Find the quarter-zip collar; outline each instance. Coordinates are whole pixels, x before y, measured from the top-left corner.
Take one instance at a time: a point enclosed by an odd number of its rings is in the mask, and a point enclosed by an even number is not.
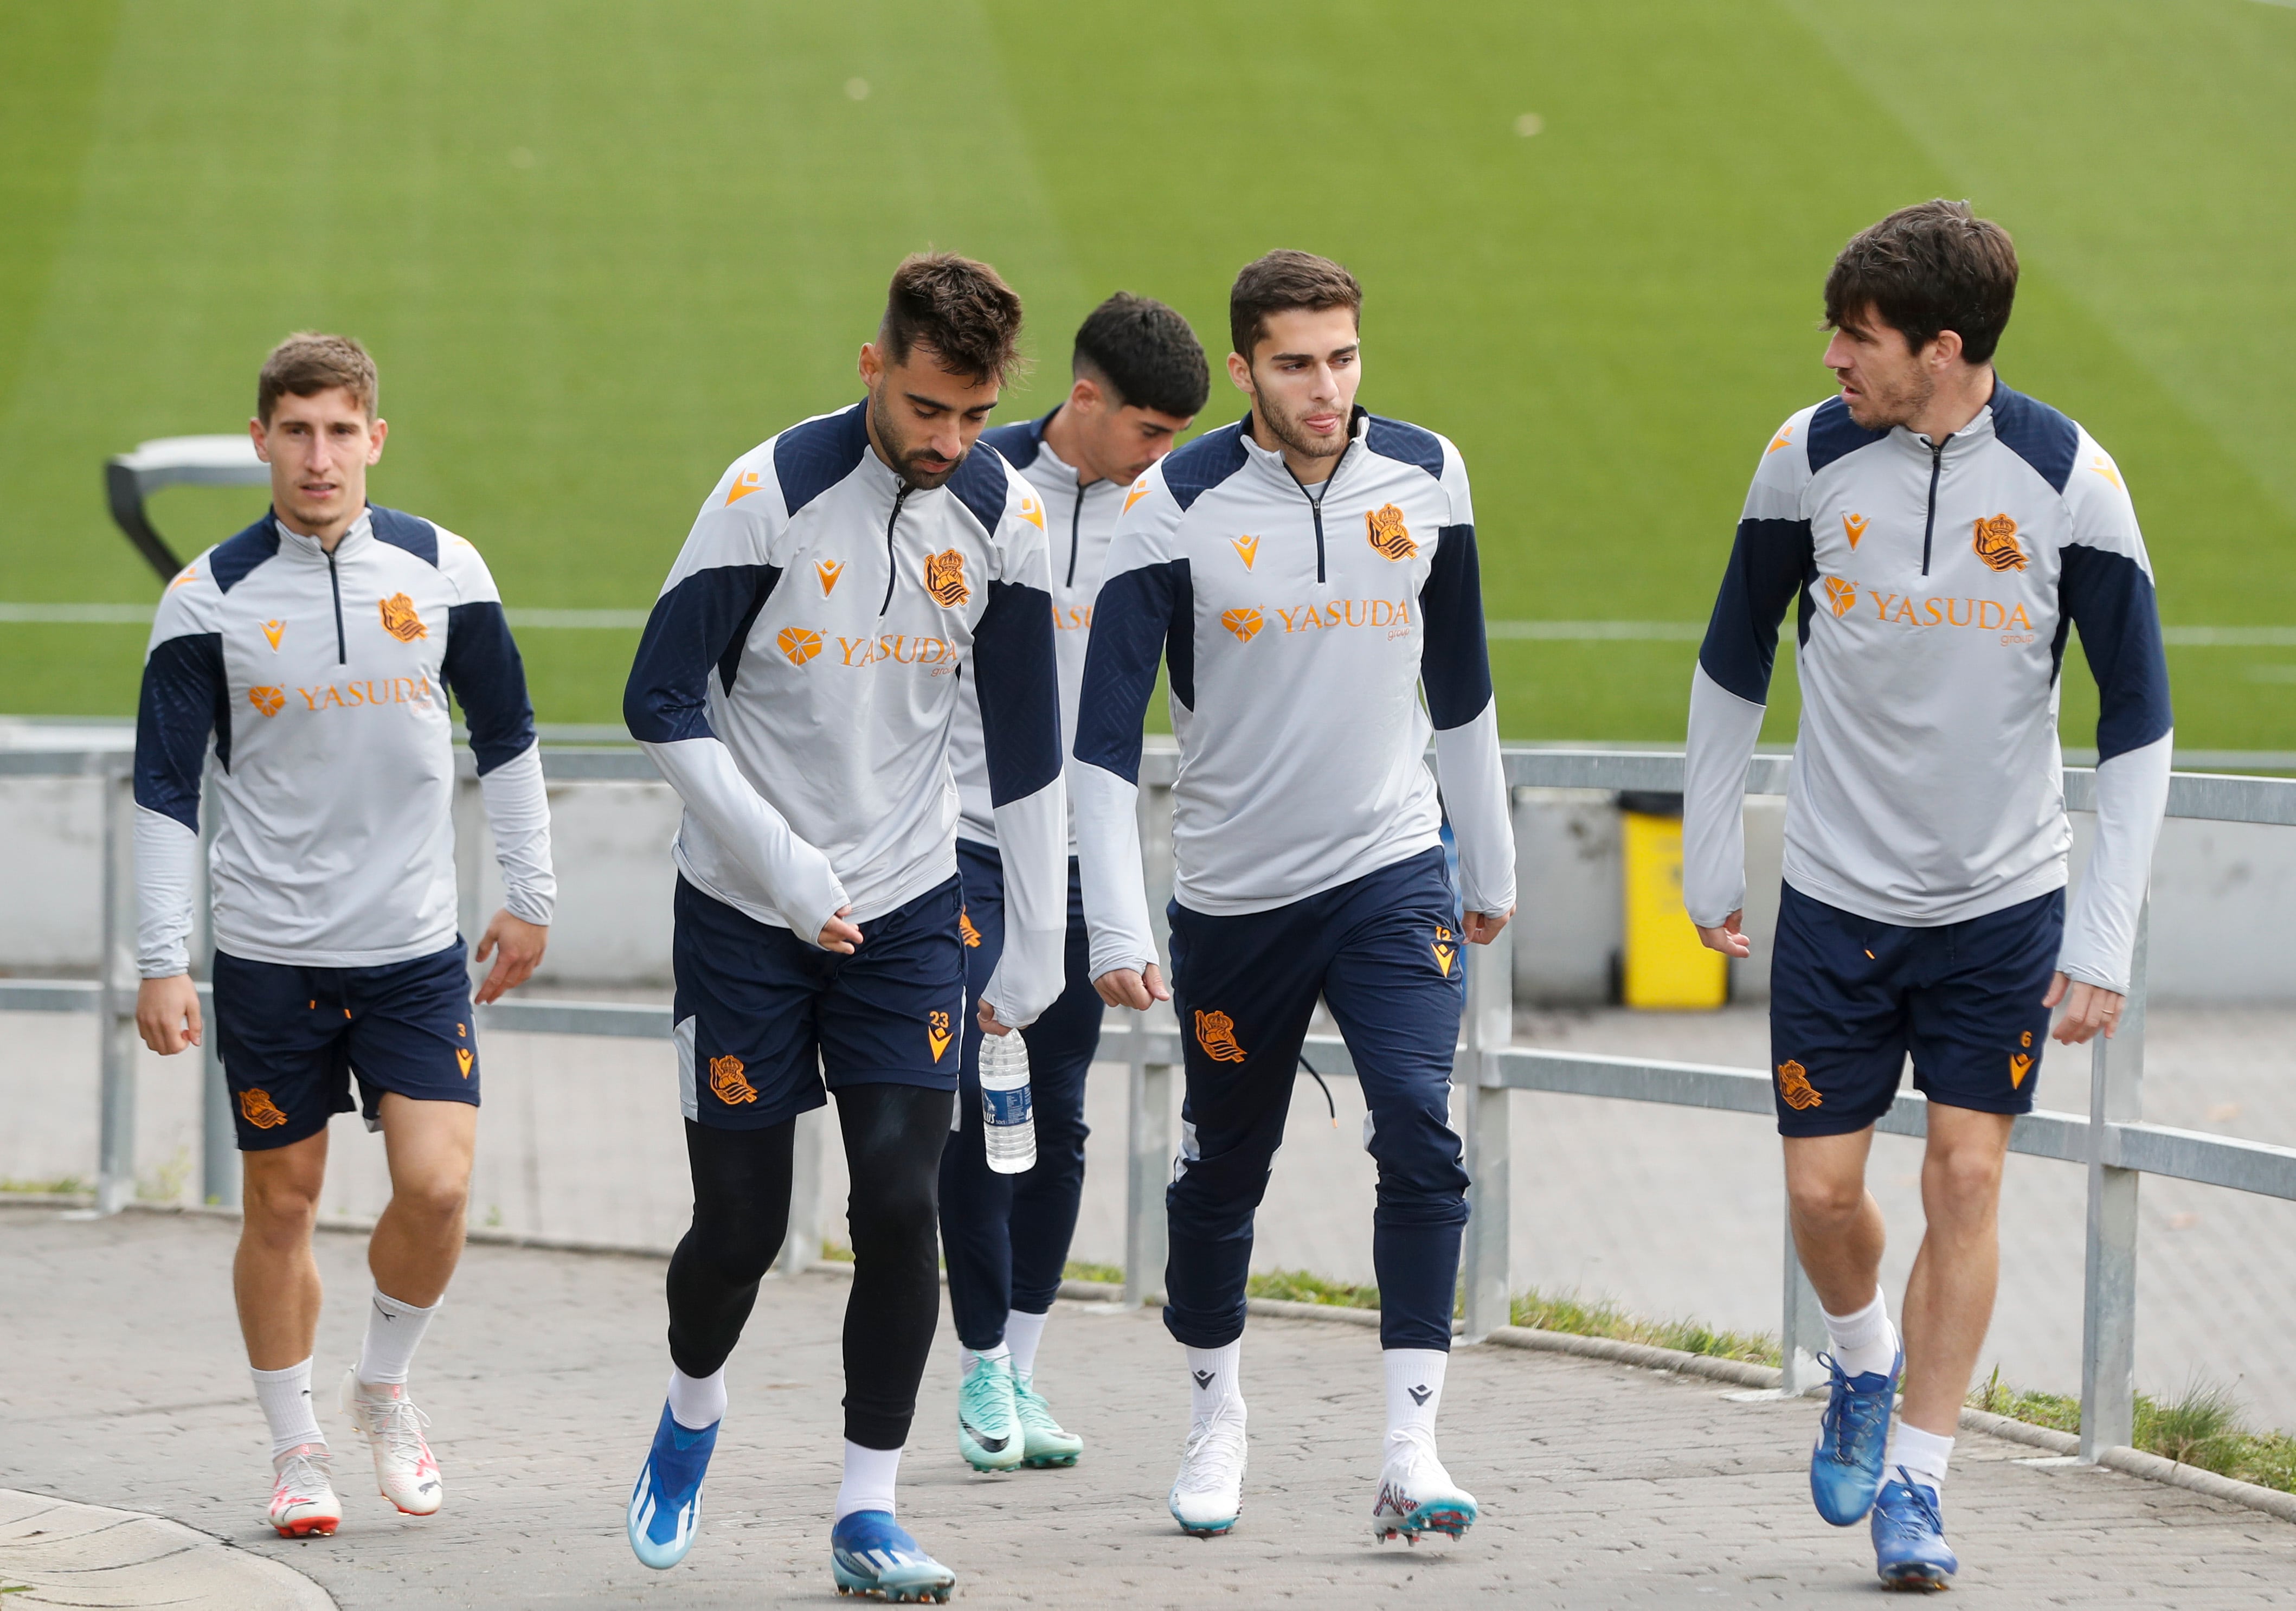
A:
[[[324,564],[330,556],[317,538],[293,531],[275,512],[272,516],[274,527],[280,538],[282,550],[299,559],[310,559]],[[373,540],[371,510],[365,508],[338,541],[332,555],[339,562],[354,556],[358,550]]]
[[[1275,478],[1279,484],[1299,491],[1306,490],[1291,471],[1280,446],[1274,450],[1261,448],[1252,432],[1252,415],[1249,413],[1239,423],[1239,438],[1250,461]],[[1348,442],[1328,476],[1314,497],[1325,497],[1341,475],[1360,456],[1354,450],[1365,443],[1371,418],[1367,409],[1358,404],[1353,410]]]

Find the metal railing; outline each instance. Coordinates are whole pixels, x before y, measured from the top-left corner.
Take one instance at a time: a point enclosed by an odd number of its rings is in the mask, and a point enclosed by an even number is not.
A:
[[[2092,1041],[2089,1114],[2032,1113],[2015,1120],[2011,1151],[2083,1165],[2087,1172],[2080,1452],[2088,1460],[2133,1434],[2138,1182],[2147,1173],[2296,1201],[2296,1149],[2149,1124],[2141,1120],[2145,1005],[2146,914],[2140,914],[2130,996],[2115,1039]],[[1472,1182],[1462,1272],[1465,1339],[1475,1341],[1510,1321],[1510,1092],[1538,1090],[1769,1115],[1775,1110],[1767,1071],[1549,1051],[1513,1046],[1511,929],[1488,947],[1470,948],[1467,1007],[1453,1106]],[[0,1010],[97,1011],[102,1024],[98,1212],[116,1212],[134,1196],[135,932],[130,759],[122,750],[0,751],[0,776],[97,777],[103,788],[103,965],[98,982],[0,980]],[[1129,1077],[1125,1299],[1144,1303],[1166,1259],[1162,1195],[1174,1159],[1170,1114],[1184,1043],[1168,1007],[1151,1014],[1113,1013],[1102,1040],[1102,1060],[1125,1062]],[[1679,753],[1507,749],[1508,785],[1680,792],[1684,762]],[[672,1028],[668,1007],[529,1000],[478,1009],[479,1024],[490,1031],[668,1040]],[[2178,773],[2171,778],[2168,811],[2176,817],[2296,827],[2296,781]],[[1177,753],[1152,741],[1143,758],[1139,808],[1152,917],[1164,945],[1164,899],[1171,886],[1170,795]],[[1824,1322],[1786,1226],[1782,1236],[1784,1384],[1789,1393],[1816,1385]],[[463,933],[478,933],[484,815],[468,752],[459,752],[455,837]],[[203,1113],[202,1194],[216,1201],[236,1203],[238,1172],[221,1071],[209,1049]],[[633,748],[545,748],[545,777],[553,783],[659,781],[650,760]],[[801,1136],[786,1262],[818,1253],[821,1171],[819,1129]],[[1917,1138],[1926,1133],[1926,1100],[1904,1090],[1877,1129]],[[1307,1044],[1320,1073],[1353,1077],[1355,1066],[1339,1036],[1311,1034]],[[1791,760],[1763,754],[1749,769],[1749,794],[1784,793]],[[2069,810],[2094,810],[2094,772],[2068,768],[2063,786]]]

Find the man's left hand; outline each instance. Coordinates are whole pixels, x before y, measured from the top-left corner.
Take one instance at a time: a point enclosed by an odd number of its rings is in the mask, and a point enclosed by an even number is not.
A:
[[[474,997],[479,1004],[490,1004],[529,978],[544,957],[548,937],[548,925],[529,923],[502,909],[494,916],[480,941],[475,958],[483,965],[493,956],[495,964]]]
[[[1485,945],[1491,943],[1508,923],[1516,908],[1511,906],[1505,913],[1489,914],[1470,911],[1464,914],[1464,937],[1470,944]]]
[[[2053,1038],[2067,1046],[2089,1042],[2101,1029],[2109,1040],[2114,1036],[2126,1003],[2123,995],[2085,982],[2071,981],[2061,971],[2054,974],[2043,1005],[2054,1010],[2062,1001],[2066,1009],[2051,1032]]]

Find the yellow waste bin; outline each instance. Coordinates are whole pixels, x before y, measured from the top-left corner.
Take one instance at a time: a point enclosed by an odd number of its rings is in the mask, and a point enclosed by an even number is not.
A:
[[[1628,793],[1621,796],[1624,921],[1623,1001],[1628,1007],[1681,1010],[1714,1009],[1725,1005],[1727,995],[1727,958],[1702,945],[1683,904],[1683,834],[1680,796]]]

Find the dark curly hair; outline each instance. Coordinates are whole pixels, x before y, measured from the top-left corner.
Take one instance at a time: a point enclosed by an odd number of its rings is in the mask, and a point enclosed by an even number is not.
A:
[[[1898,210],[1854,236],[1838,256],[1824,283],[1824,323],[1830,330],[1872,316],[1898,331],[1915,352],[1948,329],[1959,333],[1965,360],[1977,365],[1991,359],[2010,316],[2020,271],[2012,239],[1997,224],[1975,217],[1968,202],[1939,199]]]
[[[914,347],[927,348],[940,368],[978,382],[1008,382],[1020,364],[1017,342],[1022,322],[1021,301],[990,266],[952,253],[915,253],[902,260],[892,279],[877,341],[891,364],[905,363]]]

